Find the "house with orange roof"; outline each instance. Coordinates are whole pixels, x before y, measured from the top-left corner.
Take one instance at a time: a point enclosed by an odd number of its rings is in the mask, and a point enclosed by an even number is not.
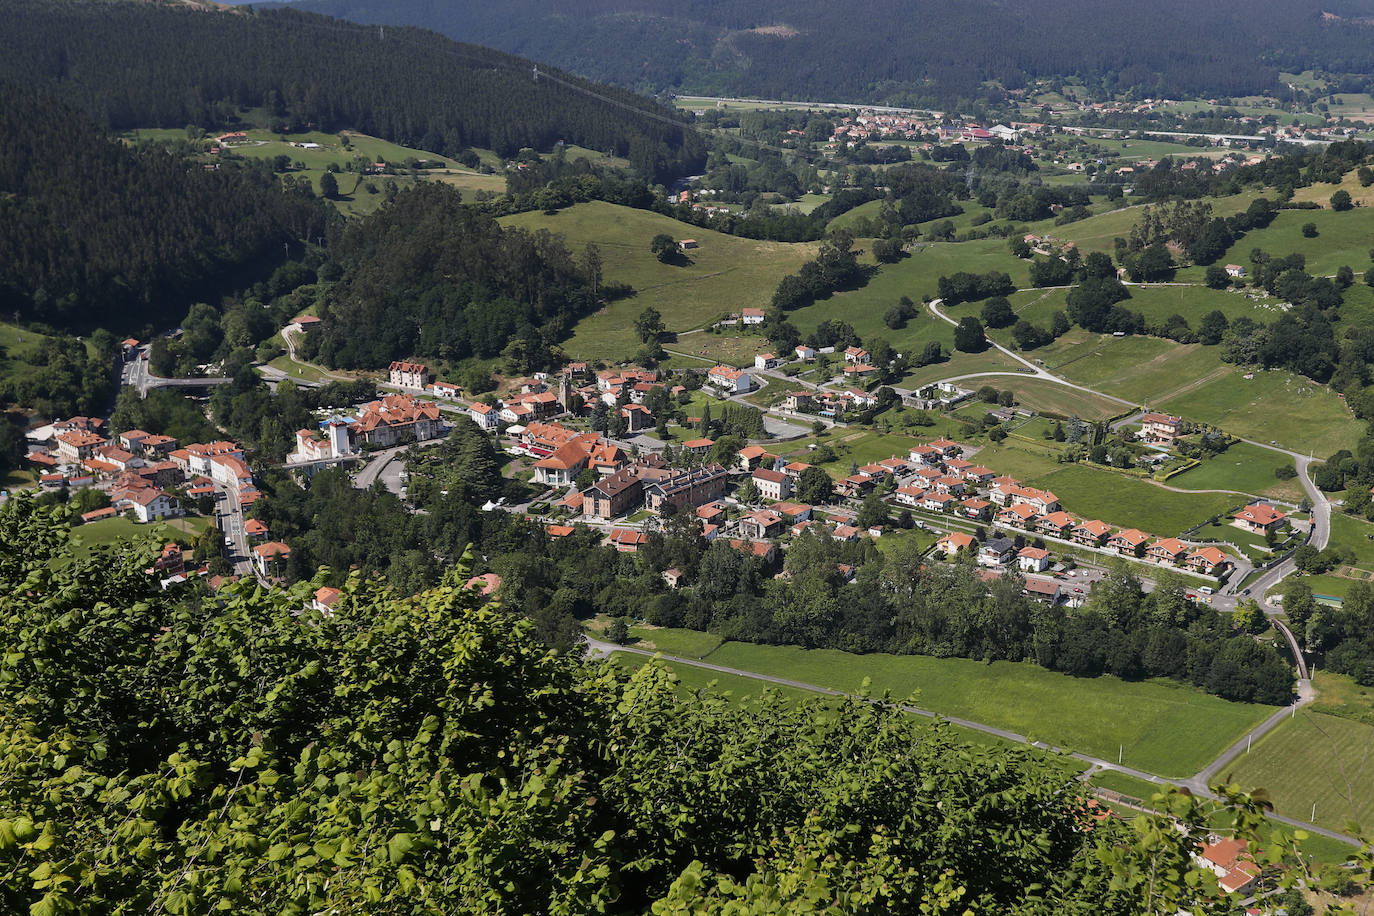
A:
[[[921,502],[921,507],[931,511],[940,512],[945,512],[950,510],[956,502],[956,498],[953,495],[928,491],[925,495]]]
[[[1123,555],[1139,556],[1143,553],[1146,543],[1149,539],[1149,535],[1136,529],[1125,529],[1112,536],[1107,541],[1107,547]]]
[[[1036,507],[1028,503],[1014,503],[998,512],[996,517],[997,523],[1024,529],[1033,529],[1040,516],[1039,512]]]
[[[327,616],[332,614],[334,608],[342,597],[341,590],[332,587],[324,586],[314,591],[310,604],[311,608]]]
[[[1062,510],[1048,513],[1037,522],[1037,529],[1048,535],[1063,538],[1069,538],[1077,524],[1077,519]]]
[[[1100,547],[1110,534],[1112,527],[1099,520],[1090,520],[1077,525],[1072,532],[1072,539],[1078,543],[1093,547]]]
[[[57,458],[64,463],[75,464],[92,457],[95,449],[106,444],[108,440],[96,433],[81,428],[57,433],[55,437],[57,445]]]
[[[1249,850],[1249,845],[1246,840],[1237,838],[1226,838],[1216,835],[1209,835],[1205,843],[1200,843],[1194,855],[1195,862],[1215,875],[1221,888],[1229,894],[1248,896],[1254,889],[1263,870]]]
[[[739,521],[739,530],[744,537],[755,540],[770,538],[780,533],[784,523],[783,517],[777,513],[766,509],[756,511],[743,516]]]
[[[468,414],[478,426],[485,430],[495,429],[499,424],[499,408],[479,402],[474,402],[467,407]]]
[[[1021,549],[1017,554],[1017,565],[1021,571],[1030,573],[1041,572],[1049,568],[1050,563],[1048,550],[1030,546]]]
[[[939,451],[942,456],[949,457],[958,457],[962,452],[962,448],[957,442],[943,438],[934,440],[931,444],[931,447]]]
[[[755,386],[751,374],[747,371],[724,365],[717,365],[707,372],[707,384],[731,394],[747,392]]]
[[[283,542],[274,541],[255,546],[252,550],[252,560],[260,576],[268,578],[278,575],[291,554],[291,548]]]
[[[983,521],[990,519],[992,503],[979,497],[972,497],[964,500],[960,503],[960,512],[967,517]]]
[[[948,557],[953,557],[962,552],[973,550],[977,547],[977,539],[971,535],[963,532],[951,532],[940,539],[936,545],[936,549],[942,551]]]
[[[904,485],[896,489],[894,499],[898,503],[910,506],[920,506],[926,495],[926,489],[913,485]]]
[[[637,552],[640,546],[648,541],[649,535],[641,530],[626,528],[613,528],[607,536],[607,543],[613,546],[620,552]]]
[[[379,400],[368,403],[359,409],[356,421],[352,425],[353,437],[367,443],[385,447],[408,441],[424,441],[441,437],[446,430],[438,405],[431,402],[421,401],[408,394],[387,395]]]
[[[1182,422],[1181,418],[1159,413],[1152,412],[1145,414],[1142,418],[1142,437],[1145,442],[1158,444],[1172,445],[1178,437]]]
[[[1181,563],[1190,551],[1189,545],[1176,538],[1166,538],[1156,541],[1147,548],[1147,555],[1152,561],[1162,564],[1174,564]]]
[[[432,374],[425,364],[402,361],[393,361],[389,367],[389,382],[394,386],[419,390],[424,390],[432,379]]]
[[[1244,530],[1259,534],[1281,530],[1286,524],[1287,516],[1266,503],[1256,503],[1247,506],[1241,510],[1233,514],[1233,525]]]
[[[1217,575],[1226,567],[1232,565],[1232,560],[1225,552],[1216,547],[1207,546],[1195,550],[1189,554],[1185,561],[1189,567],[1208,575]]]
[[[732,539],[728,542],[732,548],[747,555],[759,558],[766,564],[772,565],[778,557],[778,549],[776,545],[768,541],[753,541],[742,539]]]
[[[747,471],[752,471],[760,466],[771,457],[763,447],[756,445],[752,445],[744,447],[738,452],[736,458],[740,469]]]
[[[773,501],[785,500],[792,492],[791,479],[782,472],[765,468],[761,468],[754,471],[751,478],[761,497]]]
[[[246,520],[245,527],[245,532],[249,538],[253,538],[264,537],[268,535],[269,529],[267,525],[259,519],[254,518]]]

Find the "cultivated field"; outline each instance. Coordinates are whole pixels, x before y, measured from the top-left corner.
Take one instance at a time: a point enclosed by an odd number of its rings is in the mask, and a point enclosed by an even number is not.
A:
[[[634,320],[646,306],[656,307],[669,330],[679,332],[708,325],[725,314],[747,307],[768,307],[779,280],[815,255],[815,245],[753,241],[691,226],[651,212],[600,202],[581,203],[552,215],[530,212],[502,218],[502,224],[563,234],[571,251],[579,257],[588,242],[595,242],[601,251],[605,281],[630,284],[637,294],[618,301],[580,322],[564,348],[573,358],[616,360],[630,357],[642,346],[633,331]],[[651,238],[665,232],[676,239],[695,238],[701,247],[690,252],[691,264],[680,266],[660,263],[648,248]]]

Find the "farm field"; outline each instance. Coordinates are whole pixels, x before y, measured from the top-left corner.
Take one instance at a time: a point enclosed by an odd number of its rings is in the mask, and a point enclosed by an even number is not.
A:
[[[1170,776],[1191,775],[1272,711],[1272,707],[1227,702],[1190,688],[1163,682],[1127,683],[1113,678],[1075,679],[1025,663],[995,662],[989,665],[967,659],[939,659],[921,656],[857,655],[831,650],[809,650],[728,642],[711,655],[713,663],[847,691],[857,690],[866,676],[875,692],[888,691],[900,699],[919,691],[915,704],[937,712],[1004,728],[1069,749],[1115,758],[1122,749],[1124,764]]]
[[[1067,465],[1048,474],[1028,481],[1031,485],[1051,490],[1058,496],[1065,510],[1076,516],[1100,520],[1122,527],[1133,527],[1157,536],[1174,536],[1237,504],[1243,498],[1222,494],[1175,493],[1144,481],[1085,465]]]
[[[641,345],[633,330],[634,320],[645,307],[654,306],[661,314],[668,330],[678,332],[703,327],[727,313],[746,307],[767,307],[780,279],[814,256],[816,245],[754,241],[702,229],[650,212],[596,201],[574,205],[551,216],[535,211],[502,218],[502,224],[534,230],[545,229],[564,236],[570,250],[579,254],[590,241],[601,249],[606,282],[628,283],[637,294],[610,304],[600,312],[582,320],[563,347],[572,358],[614,360],[632,357]],[[692,252],[690,266],[661,264],[649,250],[649,241],[658,233],[699,240],[700,247]]]
[[[722,364],[740,367],[752,367],[757,354],[773,351],[773,347],[765,337],[756,334],[740,335],[733,333],[694,333],[687,335],[682,335],[674,342],[665,343],[664,347],[671,355],[687,354],[693,359],[708,361],[709,365]],[[775,383],[770,379],[770,387]]]
[[[1313,675],[1314,686],[1317,692],[1317,698],[1310,708],[1311,712],[1320,712],[1355,720],[1374,726],[1374,687],[1367,687],[1357,684],[1352,677],[1333,673],[1318,669]]]
[[[1296,503],[1302,499],[1303,490],[1296,480],[1280,481],[1274,475],[1274,468],[1293,462],[1288,457],[1244,442],[1234,443],[1226,452],[1205,461],[1197,467],[1177,475],[1167,480],[1170,486],[1193,490],[1218,489],[1237,490],[1257,496],[1267,496]]]
[[[1368,824],[1374,816],[1374,725],[1303,709],[1255,744],[1251,752],[1238,758],[1231,768],[1236,782],[1267,789],[1279,813],[1313,822],[1327,828],[1344,831],[1349,821]],[[1317,814],[1312,820],[1313,804]]]
[[[633,648],[646,649],[686,658],[701,658],[709,654],[724,642],[720,636],[687,629],[659,627],[643,625],[630,627],[630,635],[635,641],[630,644]]]
[[[1337,510],[1333,510],[1331,516],[1331,534],[1329,546],[1354,554],[1356,567],[1374,570],[1374,542],[1369,536],[1374,534],[1374,524],[1360,520]]]

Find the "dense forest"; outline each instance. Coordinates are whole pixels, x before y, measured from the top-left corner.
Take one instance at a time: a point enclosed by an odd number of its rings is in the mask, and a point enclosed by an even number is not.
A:
[[[752,703],[680,690],[660,666],[633,671],[546,650],[527,624],[462,587],[471,565],[461,561],[438,585],[412,598],[366,576],[351,575],[331,616],[302,611],[316,582],[273,592],[245,582],[208,597],[194,581],[165,590],[143,570],[158,556],[154,540],[82,551],[72,543],[66,508],[46,508],[25,497],[0,508],[0,872],[0,905],[5,912],[278,913],[812,913],[1127,914],[1232,911],[1209,873],[1192,868],[1188,857],[1207,812],[1190,798],[1175,798],[1176,831],[1162,818],[1093,820],[1071,769],[1027,747],[975,745],[884,702],[765,699]],[[1237,829],[1254,837],[1261,803],[1236,793]],[[1265,853],[1293,854],[1292,841],[1266,835]]]
[[[36,91],[0,81],[0,313],[66,330],[86,329],[99,324],[136,329],[145,323],[175,322],[184,312],[188,298],[234,282],[257,262],[284,255],[284,246],[323,231],[335,213],[326,203],[288,194],[266,164],[241,159],[210,170],[162,148],[130,148],[109,137],[80,112]]]
[[[415,29],[375,29],[289,11],[214,12],[172,5],[125,2],[4,1],[0,6],[7,27],[0,34],[0,78],[51,89],[114,129],[156,126],[222,128],[236,127],[243,109],[259,109],[272,126],[291,131],[351,129],[453,157],[466,147],[490,148],[509,158],[525,146],[547,151],[561,140],[628,158],[643,175],[656,181],[697,169],[704,161],[704,147],[672,112],[634,94],[548,71],[535,80],[533,63]]]
[[[1149,96],[1240,95],[1279,88],[1277,70],[1299,71],[1316,66],[1335,72],[1374,73],[1374,44],[1364,20],[1374,9],[1367,0],[1345,2],[1240,0],[1203,4],[1172,0],[1144,5],[1123,0],[1058,0],[1018,5],[986,0],[876,0],[863,4],[861,16],[849,5],[780,0],[525,0],[439,4],[421,0],[304,0],[299,6],[359,21],[416,25],[553,63],[593,79],[651,90],[684,90],[711,94],[949,106],[952,101],[979,97],[987,80],[1014,91],[1036,77],[1075,76],[1103,91],[1135,89]]]
[[[575,321],[596,306],[586,275],[597,272],[594,264],[577,264],[559,237],[500,226],[491,216],[462,204],[461,193],[440,183],[422,183],[403,192],[367,219],[348,223],[335,233],[323,274],[336,277],[322,303],[323,332],[308,339],[303,353],[333,366],[374,369],[409,355],[456,361],[474,356],[486,358],[504,353],[527,370],[542,368],[549,360],[549,346],[567,335]]]

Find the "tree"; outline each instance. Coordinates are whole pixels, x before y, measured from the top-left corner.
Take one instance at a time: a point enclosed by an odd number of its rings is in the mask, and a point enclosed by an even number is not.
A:
[[[857,514],[856,524],[861,530],[886,524],[890,510],[888,505],[876,491],[869,493],[864,499]]]
[[[954,337],[955,348],[963,352],[976,353],[984,351],[988,346],[983,327],[977,318],[970,316],[962,317],[955,329]]]
[[[659,233],[652,237],[650,244],[650,250],[660,263],[669,263],[677,257],[678,249],[675,239],[666,233]]]
[[[1214,345],[1220,343],[1224,337],[1229,327],[1229,322],[1224,313],[1219,310],[1214,310],[1204,316],[1199,326],[1198,335],[1199,342],[1205,345]]]
[[[798,479],[797,496],[802,502],[813,505],[822,505],[830,503],[833,499],[833,482],[829,474],[821,468],[813,466],[803,470]]]
[[[321,195],[328,199],[337,199],[339,195],[339,188],[337,180],[333,173],[326,171],[321,175],[320,182],[320,187]]]
[[[639,315],[635,323],[635,330],[641,341],[645,343],[656,343],[660,341],[665,330],[661,314],[653,306],[647,306]]]
[[[1230,285],[1231,279],[1224,267],[1214,264],[1206,267],[1205,276],[1205,283],[1210,288],[1219,290],[1225,289]]]
[[[1006,297],[1002,296],[993,296],[986,300],[981,310],[981,319],[984,325],[991,328],[1004,328],[1016,322],[1016,315]]]
[[[1301,233],[1305,238],[1316,238],[1319,234],[1318,229],[1316,224],[1312,222],[1302,224]]]
[[[1104,252],[1092,251],[1083,259],[1083,270],[1085,276],[1103,278],[1116,276],[1116,269],[1109,255]]]
[[[1341,189],[1332,194],[1329,201],[1332,210],[1338,212],[1348,211],[1353,208],[1352,198],[1348,191]]]

